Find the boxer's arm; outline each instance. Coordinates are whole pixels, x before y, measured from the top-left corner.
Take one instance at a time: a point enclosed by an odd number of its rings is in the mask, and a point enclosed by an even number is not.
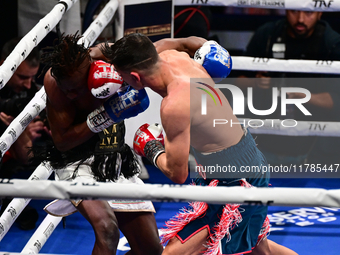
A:
[[[165,140],[165,152],[157,157],[156,164],[161,171],[173,182],[181,184],[185,182],[188,176],[188,162],[190,146],[190,105],[187,101],[180,97],[177,102],[172,102],[168,104],[162,105],[161,114],[161,118],[164,129],[166,135]]]
[[[55,145],[58,150],[62,151],[66,151],[71,149],[82,144],[91,138],[94,134],[88,127],[86,121],[79,124],[74,125],[69,121],[72,119],[67,108],[63,111],[57,110],[50,106],[49,100],[47,102],[46,107],[48,114],[49,123],[52,137]]]
[[[73,148],[85,142],[93,136],[94,134],[87,126],[86,122],[74,125],[74,121],[76,116],[76,111],[73,105],[69,101],[65,95],[61,92],[56,83],[53,77],[51,77],[49,70],[44,79],[44,87],[47,95],[46,110],[52,137],[57,149],[61,151],[65,151]]]
[[[157,51],[159,53],[166,50],[174,49],[174,50],[187,52],[191,57],[193,57],[195,53],[207,40],[203,38],[194,36],[189,36],[191,37],[183,38],[166,38],[155,42],[154,44]]]

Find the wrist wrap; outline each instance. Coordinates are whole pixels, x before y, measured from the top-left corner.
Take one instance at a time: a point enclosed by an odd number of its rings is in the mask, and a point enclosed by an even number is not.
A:
[[[115,123],[109,116],[103,106],[101,106],[95,110],[88,115],[87,120],[87,125],[92,132],[97,133],[103,130],[104,129],[109,127]]]
[[[149,140],[151,141],[147,142],[144,148],[144,152],[147,159],[151,162],[158,168],[156,161],[159,155],[160,155],[163,153],[165,153],[165,151],[164,147],[160,141],[156,140]]]

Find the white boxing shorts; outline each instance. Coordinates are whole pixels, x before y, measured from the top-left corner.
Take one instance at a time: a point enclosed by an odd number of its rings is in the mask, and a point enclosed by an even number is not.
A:
[[[57,180],[77,182],[96,182],[91,170],[90,163],[92,159],[90,158],[78,167],[76,171],[75,170],[79,163],[79,162],[74,163],[62,169],[55,170],[55,179]],[[151,201],[147,200],[126,200],[116,199],[107,201],[111,207],[114,211],[123,212],[155,212],[154,206]],[[83,200],[63,200],[57,199],[45,206],[44,210],[48,213],[54,216],[64,217],[74,213],[77,211],[77,207]],[[120,175],[119,179],[112,183],[135,184],[144,185],[144,182],[136,175],[128,179]],[[118,163],[121,160],[117,160]]]

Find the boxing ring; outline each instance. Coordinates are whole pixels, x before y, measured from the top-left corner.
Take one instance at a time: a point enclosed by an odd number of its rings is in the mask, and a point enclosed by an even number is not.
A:
[[[285,220],[288,222],[297,221],[296,215],[319,216],[321,222],[332,222],[340,206],[340,192],[337,188],[325,189],[321,187],[307,188],[279,188],[209,187],[209,192],[206,192],[207,187],[196,187],[189,185],[157,184],[136,185],[132,190],[131,185],[103,183],[74,183],[48,180],[53,170],[47,163],[41,163],[27,180],[9,179],[0,179],[0,198],[14,198],[0,218],[0,251],[2,241],[16,219],[31,200],[74,199],[148,199],[158,203],[180,203],[188,201],[201,201],[220,204],[229,203],[254,204],[254,205],[263,204],[272,206],[291,207],[301,206],[305,209],[292,209],[286,214],[279,212],[274,212],[270,218],[277,226]],[[58,23],[77,0],[65,0],[58,3],[19,43],[0,68],[0,88],[4,87],[15,70],[30,52]],[[334,61],[326,64],[320,61],[261,59],[234,56],[233,61],[233,70],[262,71],[309,72],[319,73],[338,74],[340,69],[340,62]],[[43,87],[19,115],[12,122],[0,138],[0,150],[3,156],[31,121],[46,107],[46,95]],[[340,123],[334,122],[309,122],[299,121],[299,126],[292,132],[285,128],[274,129],[264,125],[247,125],[252,134],[300,135],[340,137]],[[252,1],[221,0],[219,1],[209,1],[208,4],[244,7],[272,8],[329,11],[340,11],[340,3],[331,1],[333,5],[322,4],[328,1],[302,1],[298,2],[290,0],[283,1],[254,1],[262,3],[258,5],[251,4]],[[20,254],[38,254],[46,242],[56,229],[62,218],[47,215],[25,245]],[[111,0],[84,33],[80,42],[88,46],[92,45],[101,32],[113,17],[122,1]],[[145,122],[155,122],[152,118],[145,120],[146,112],[127,123],[127,136],[131,136],[132,132]],[[202,1],[184,1],[176,0],[173,4],[180,5],[201,4]],[[314,123],[327,126],[326,130],[315,130],[311,131],[309,127]],[[151,101],[160,102],[160,97],[150,92]],[[122,238],[121,251],[127,250],[126,239]],[[301,221],[301,225],[307,226],[312,218],[307,221]],[[269,2],[284,3],[270,6]],[[0,252],[0,254],[19,254],[16,253]],[[162,211],[162,205],[158,208]]]

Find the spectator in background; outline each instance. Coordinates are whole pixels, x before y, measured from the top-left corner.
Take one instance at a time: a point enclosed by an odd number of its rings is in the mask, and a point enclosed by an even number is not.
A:
[[[246,56],[269,58],[317,60],[340,60],[340,35],[333,30],[327,22],[321,20],[322,12],[286,10],[286,18],[273,22],[266,23],[256,31],[246,49]],[[247,72],[244,76],[260,78],[253,83],[245,85],[253,87],[254,108],[259,109],[269,109],[272,103],[272,87],[300,87],[305,88],[311,92],[311,98],[309,102],[303,105],[312,113],[312,116],[304,116],[300,110],[294,106],[287,112],[287,116],[280,116],[280,109],[269,118],[304,120],[327,121],[340,121],[340,91],[334,79],[328,79],[335,76],[323,74],[260,72],[255,73]],[[269,164],[300,164],[306,162],[308,155],[314,155],[314,163],[335,163],[339,160],[340,152],[334,144],[340,141],[331,137],[301,137],[266,135],[258,135],[257,143],[266,156]],[[302,98],[306,95],[299,93],[290,93],[288,98]],[[280,79],[279,78],[295,78],[310,78],[308,79]],[[326,155],[329,160],[325,161]]]
[[[4,133],[8,126],[17,115],[23,110],[26,105],[34,96],[41,86],[37,85],[34,80],[39,69],[40,59],[40,53],[38,49],[34,48],[24,61],[18,67],[15,71],[12,76],[3,89],[0,90],[0,134]],[[44,137],[45,135],[49,135],[49,130],[42,120],[44,110],[41,115],[31,122],[9,149],[3,156],[0,171],[0,178],[28,178],[37,166],[29,165],[29,147],[32,147],[33,143]],[[37,213],[34,208],[26,207],[22,214],[18,217],[19,227],[23,229],[31,229],[35,227],[35,223],[38,217]],[[14,38],[5,43],[1,53],[1,65],[13,50],[21,38]],[[3,211],[9,202],[5,200],[2,209]]]

